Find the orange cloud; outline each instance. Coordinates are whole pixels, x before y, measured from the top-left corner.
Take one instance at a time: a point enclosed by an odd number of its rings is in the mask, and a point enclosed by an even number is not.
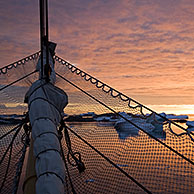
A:
[[[194,9],[194,4],[192,0],[162,0],[132,0],[128,1],[124,0],[118,1],[114,0],[110,1],[97,0],[93,1],[87,0],[80,1],[76,0],[69,0],[65,1],[50,1],[49,5],[50,33],[50,39],[58,43],[57,50],[57,54],[63,58],[77,65],[82,69],[103,81],[129,95],[135,96],[144,103],[151,103],[152,100],[158,96],[159,103],[165,103],[161,96],[170,103],[181,103],[178,99],[184,97],[184,103],[192,104],[192,99],[194,96],[192,78],[193,78],[194,62],[193,58],[194,50],[193,44],[194,40],[194,23],[193,19]],[[0,9],[1,17],[0,22],[1,26],[0,37],[1,66],[5,65],[36,51],[39,50],[39,30],[38,7],[37,2],[27,2],[23,0],[18,3],[13,3],[13,0],[3,2]]]

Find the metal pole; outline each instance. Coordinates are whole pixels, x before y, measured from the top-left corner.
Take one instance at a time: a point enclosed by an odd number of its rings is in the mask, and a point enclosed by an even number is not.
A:
[[[50,69],[49,62],[49,42],[48,27],[48,0],[45,0],[45,10],[46,8],[45,12],[45,16],[46,22],[45,20],[46,24],[46,39],[45,37],[46,45],[46,68],[45,66],[46,72],[45,71],[46,76],[46,81],[49,82],[49,73]]]
[[[46,81],[49,82],[49,68],[50,70],[49,63],[49,46],[48,29],[48,0],[41,0],[39,1],[40,5],[40,35],[41,53],[41,79],[46,78]],[[46,48],[46,63],[45,65],[44,63],[44,45]],[[44,68],[44,64],[45,66]]]
[[[43,39],[44,35],[44,11],[43,6],[44,8],[43,4],[43,0],[41,0],[39,1],[40,11],[40,39],[41,55],[41,79],[43,79],[43,52],[44,38]]]

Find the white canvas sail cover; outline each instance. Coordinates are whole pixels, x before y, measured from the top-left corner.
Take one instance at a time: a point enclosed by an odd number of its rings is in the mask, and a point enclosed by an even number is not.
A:
[[[49,64],[51,69],[51,73],[49,77],[50,79],[50,83],[51,83],[55,84],[56,78],[56,76],[54,68],[53,58],[49,52]],[[42,72],[41,71],[41,58],[40,56],[38,62],[36,66],[36,70],[39,71],[39,79],[41,79]],[[43,63],[45,67],[46,61],[46,48],[44,45],[43,54]],[[43,78],[45,78],[44,71],[43,72]],[[52,46],[52,44],[51,42],[49,46]]]
[[[36,172],[38,179],[36,185],[36,194],[58,194],[64,193],[64,181],[65,179],[64,164],[60,155],[60,146],[58,138],[57,127],[61,119],[61,114],[68,101],[66,93],[62,90],[56,87],[52,83],[47,83],[43,80],[39,80],[33,83],[26,95],[26,100],[29,105],[29,114],[30,122],[32,126],[32,137],[34,141],[34,155],[36,158]]]
[[[34,143],[33,151],[36,158],[36,173],[37,177],[36,188],[36,194],[64,194],[64,184],[65,176],[64,163],[61,157],[60,152],[60,145],[58,137],[57,126],[58,126],[63,114],[63,110],[68,102],[68,98],[65,92],[59,88],[53,85],[55,82],[55,76],[53,60],[49,52],[49,61],[52,71],[50,77],[50,82],[48,83],[43,79],[38,80],[34,82],[27,93],[26,92],[25,100],[28,104],[29,113],[29,117],[32,128],[32,136]],[[39,59],[37,66],[37,71],[38,69],[41,76],[41,67],[40,69],[41,60]],[[43,59],[43,64],[47,63],[45,57]]]

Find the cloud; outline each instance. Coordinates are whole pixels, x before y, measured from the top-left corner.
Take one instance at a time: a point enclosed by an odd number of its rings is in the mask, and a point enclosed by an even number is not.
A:
[[[26,1],[15,2],[11,0],[7,1],[2,1],[0,8],[0,24],[1,28],[0,33],[0,50],[2,58],[0,65],[4,66],[10,63],[26,56],[34,52],[39,49],[39,33],[38,6],[38,2]]]
[[[125,91],[131,95],[150,94],[168,96],[174,91],[178,97],[185,91],[188,96],[189,92],[187,89],[193,86],[190,80],[193,76],[193,55],[194,49],[193,45],[194,37],[193,20],[194,8],[194,4],[192,0],[144,0],[116,1],[96,0],[92,1],[88,0],[71,0],[63,1],[57,0],[49,2],[49,15],[50,39],[57,43],[57,54],[63,58],[75,64],[82,69],[119,90]],[[33,1],[24,1],[16,2],[11,0],[1,2],[0,15],[0,38],[1,66],[5,65],[34,52],[39,49],[39,16],[38,3]],[[162,87],[168,84],[168,88]],[[192,92],[190,94],[194,96]]]
[[[6,109],[7,108],[4,104],[0,104],[0,109]]]

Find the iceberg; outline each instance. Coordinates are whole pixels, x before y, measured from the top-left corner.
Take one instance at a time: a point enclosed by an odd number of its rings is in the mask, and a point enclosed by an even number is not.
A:
[[[187,121],[186,124],[188,127],[189,128],[190,128],[194,127],[194,121]]]
[[[187,120],[189,118],[188,115],[179,115],[169,114],[165,117],[168,119],[173,120]]]
[[[122,116],[121,117],[115,124],[114,127],[119,135],[120,140],[121,139],[125,139],[130,136],[137,136],[139,133],[139,127],[143,129],[154,136],[160,138],[165,139],[166,135],[164,131],[163,130],[163,124],[165,120],[165,118],[161,118],[166,116],[166,114],[165,113],[161,113],[161,116],[163,117],[157,116],[159,115],[152,114],[147,117],[147,119],[139,117],[136,115],[130,115],[124,112],[120,112],[122,113],[118,113]],[[135,125],[131,124],[134,123]],[[138,127],[134,126],[137,125]]]

